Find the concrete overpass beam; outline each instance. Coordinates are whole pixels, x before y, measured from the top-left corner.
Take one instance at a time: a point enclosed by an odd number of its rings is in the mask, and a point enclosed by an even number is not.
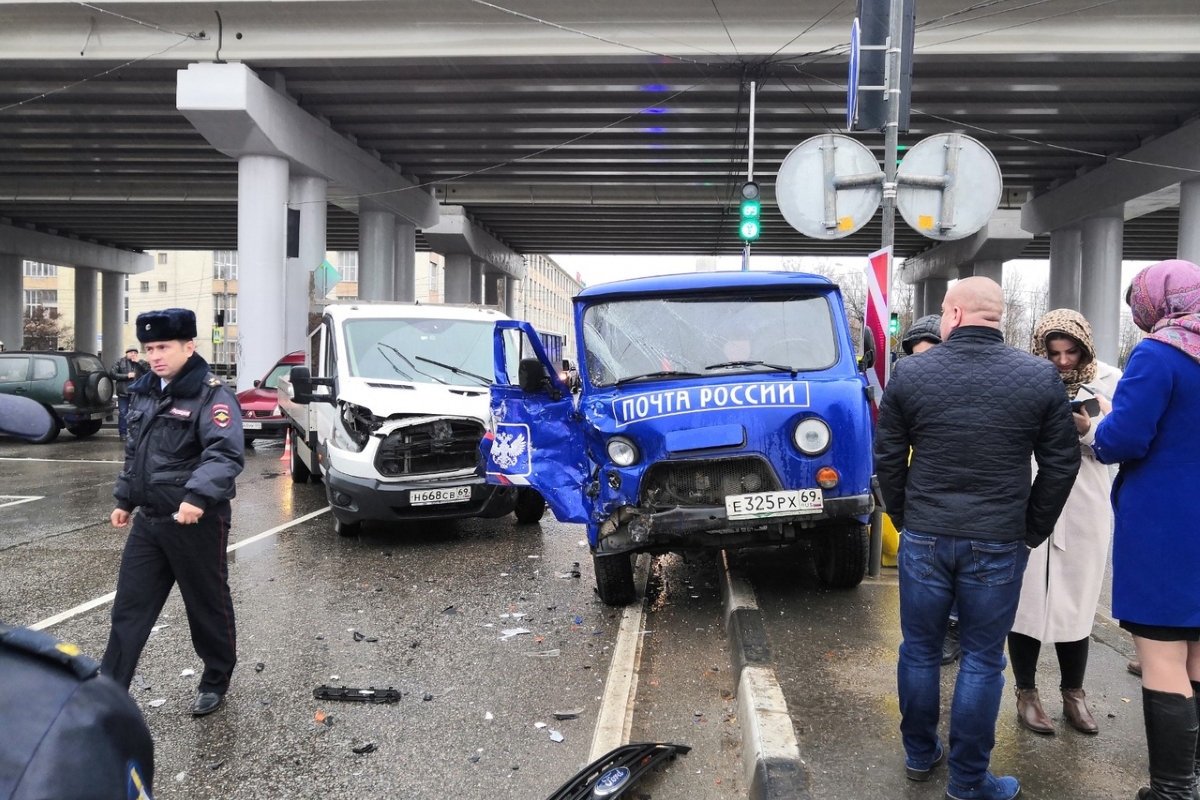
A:
[[[1076,227],[1054,230],[1050,235],[1049,281],[1049,309],[1067,308],[1076,310],[1080,309],[1081,265],[1081,230]]]
[[[101,326],[103,359],[107,367],[111,367],[112,363],[123,356],[126,348],[131,345],[136,346],[136,341],[125,342],[124,303],[126,294],[124,286],[126,277],[123,273],[101,272]]]
[[[389,212],[364,210],[359,213],[359,300],[372,302],[391,301],[395,296],[395,273],[396,217]]]
[[[98,331],[96,310],[97,302],[97,270],[77,267],[74,271],[74,288],[75,292],[74,305],[74,335],[75,349],[83,352],[95,354],[98,350],[97,343],[97,335]]]
[[[298,258],[288,258],[286,269],[284,324],[285,352],[306,349],[310,303],[310,280],[314,270],[325,259],[327,224],[327,180],[305,175],[292,175],[289,179],[289,207],[300,213]]]
[[[1034,236],[1021,229],[1021,211],[1009,209],[997,210],[985,226],[973,235],[954,241],[941,243],[918,255],[905,260],[898,272],[900,279],[908,283],[916,283],[931,278],[949,279],[966,276],[978,265],[994,273],[1000,273],[996,265],[1018,257]],[[943,298],[939,297],[935,306],[927,309],[926,313],[936,313]]]
[[[4,350],[15,351],[23,349],[24,335],[24,306],[22,258],[19,254],[0,252],[0,341]]]
[[[285,287],[286,247],[286,212],[289,188],[289,167],[287,159],[269,155],[243,155],[238,160],[238,249],[239,267],[237,389],[241,391],[251,388],[254,380],[262,377],[287,350],[284,328],[285,300],[281,296],[281,287]]]
[[[984,260],[976,260],[972,266],[972,275],[990,278],[999,284],[1003,285],[1003,261],[996,259],[986,259]]]
[[[1179,224],[1177,257],[1200,265],[1200,178],[1194,178],[1180,184]]]
[[[395,227],[394,280],[394,300],[413,303],[416,299],[416,227],[402,220],[397,220]]]
[[[449,304],[468,304],[471,300],[471,280],[472,268],[470,256],[465,254],[457,253],[445,254],[445,273],[444,284],[445,302]]]
[[[466,254],[508,276],[520,279],[525,278],[525,259],[468,217],[462,206],[442,206],[440,219],[436,225],[422,229],[422,234],[432,250],[447,256],[451,254]]]
[[[129,274],[141,273],[153,269],[152,257],[144,253],[137,253],[83,240],[45,233],[11,225],[0,225],[0,254],[9,254],[24,259],[59,265],[113,271]]]
[[[1119,348],[1120,305],[1122,301],[1121,273],[1124,223],[1121,208],[1116,213],[1090,218],[1082,223],[1082,258],[1080,311],[1091,325],[1097,356],[1100,360],[1116,365]]]

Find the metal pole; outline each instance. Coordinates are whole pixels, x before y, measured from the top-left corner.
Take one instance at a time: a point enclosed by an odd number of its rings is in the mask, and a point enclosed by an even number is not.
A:
[[[747,182],[753,182],[754,164],[754,137],[756,93],[756,82],[751,80],[750,85],[749,112],[748,139]],[[748,271],[751,243],[745,242],[743,249],[741,271]]]
[[[903,35],[903,0],[892,0],[889,19],[889,35],[886,53],[886,99],[888,111],[888,120],[885,129],[884,166],[885,179],[883,189],[882,206],[883,210],[881,244],[881,249],[893,248],[896,206],[898,135],[901,99],[900,95],[902,39]],[[883,511],[877,506],[872,515],[869,545],[869,575],[877,578],[881,572]],[[892,283],[892,258],[890,255],[886,288],[889,307],[881,310],[882,320],[889,320]],[[890,345],[884,354],[884,385],[890,377],[892,352]],[[890,332],[887,339],[890,344]]]

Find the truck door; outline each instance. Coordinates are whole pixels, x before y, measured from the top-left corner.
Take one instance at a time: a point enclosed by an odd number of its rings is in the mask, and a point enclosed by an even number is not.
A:
[[[559,521],[585,523],[591,518],[592,500],[585,493],[585,487],[592,477],[586,453],[582,419],[576,411],[572,394],[549,359],[539,337],[530,323],[512,320],[497,321],[494,336],[495,382],[490,388],[492,424],[481,445],[486,462],[486,477],[490,483],[533,487],[542,495]],[[539,362],[544,372],[540,387],[520,386],[521,361],[525,359],[527,375],[531,372],[533,358]]]

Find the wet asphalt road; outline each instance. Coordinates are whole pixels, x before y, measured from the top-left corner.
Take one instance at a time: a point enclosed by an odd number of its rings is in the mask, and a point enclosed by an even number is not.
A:
[[[320,484],[292,485],[275,443],[249,450],[235,505],[231,543],[251,542],[229,554],[240,660],[225,710],[198,720],[187,714],[197,680],[180,672],[199,669],[179,595],[174,592],[146,649],[133,692],[155,736],[159,798],[543,798],[587,761],[622,613],[598,603],[582,526],[558,524],[548,515],[540,525],[518,526],[512,518],[445,523],[402,532],[369,525],[359,538],[334,535]],[[922,785],[904,780],[895,695],[895,655],[899,640],[894,569],[850,592],[821,589],[802,555],[767,551],[734,559],[756,592],[814,798],[942,797],[944,776]],[[688,744],[692,751],[634,787],[631,798],[723,800],[747,797],[731,652],[723,622],[718,558],[708,555],[657,557],[651,567],[634,705],[626,712],[631,738]],[[112,592],[125,535],[107,524],[122,445],[107,429],[87,442],[67,435],[45,447],[0,438],[0,619],[32,625]],[[995,768],[1021,777],[1028,798],[1129,798],[1146,779],[1139,682],[1123,670],[1132,646],[1122,632],[1097,625],[1087,686],[1102,733],[1086,738],[1060,724],[1056,737],[1037,737],[1016,727],[1010,673],[998,726]],[[107,637],[109,604],[101,603],[52,625],[48,630],[99,657]],[[374,706],[314,700],[311,690],[321,685],[397,688],[400,703]],[[1044,649],[1043,690],[1052,719],[1060,720],[1052,648]],[[948,707],[956,667],[944,676],[944,709]],[[579,710],[576,719],[556,720],[553,712]],[[502,637],[512,627],[531,632]]]

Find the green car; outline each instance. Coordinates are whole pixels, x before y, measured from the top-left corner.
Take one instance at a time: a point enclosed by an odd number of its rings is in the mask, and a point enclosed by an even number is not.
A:
[[[52,431],[36,443],[54,442],[63,427],[78,437],[89,437],[101,429],[104,419],[116,412],[113,381],[100,359],[95,355],[79,352],[49,351],[41,352],[0,352],[0,393],[27,397],[40,403],[53,414],[57,422]]]

